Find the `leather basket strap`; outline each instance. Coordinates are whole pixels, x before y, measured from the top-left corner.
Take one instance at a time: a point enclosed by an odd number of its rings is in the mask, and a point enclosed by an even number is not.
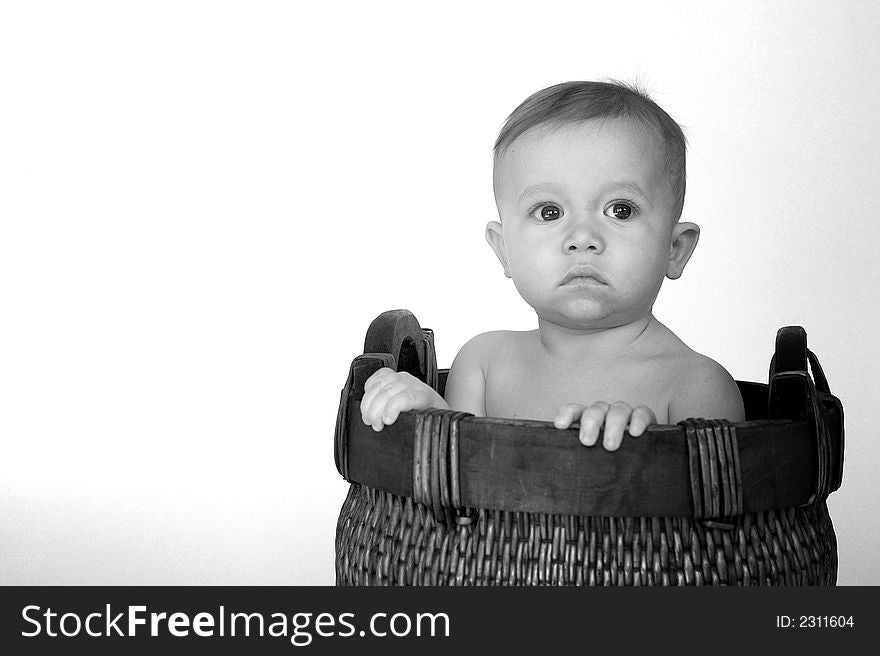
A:
[[[816,446],[807,421],[765,420],[750,421],[720,429],[726,462],[719,457],[718,434],[712,430],[718,502],[713,502],[711,460],[707,460],[705,476],[700,461],[700,445],[695,428],[690,451],[685,427],[679,426],[651,426],[641,440],[630,440],[613,454],[601,448],[586,448],[578,441],[576,429],[557,430],[552,423],[465,416],[438,429],[435,462],[420,441],[416,450],[416,433],[424,440],[427,426],[416,429],[417,412],[403,412],[394,424],[377,433],[357,417],[358,399],[352,396],[348,419],[348,436],[345,440],[349,481],[402,496],[415,496],[435,502],[421,476],[436,463],[441,506],[448,491],[452,513],[465,518],[467,508],[490,508],[520,512],[592,516],[693,516],[695,497],[701,505],[700,516],[709,517],[714,506],[719,516],[807,504],[816,484],[812,465]],[[414,490],[416,452],[419,456],[419,483]],[[708,432],[703,432],[703,449],[710,459]]]

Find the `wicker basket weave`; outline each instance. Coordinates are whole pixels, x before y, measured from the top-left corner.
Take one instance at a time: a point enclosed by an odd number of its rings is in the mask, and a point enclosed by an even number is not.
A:
[[[436,368],[432,332],[420,328],[411,313],[398,311],[382,314],[369,330],[364,354],[354,364],[342,396],[336,434],[336,465],[351,485],[338,519],[336,538],[336,585],[835,585],[837,573],[837,543],[824,498],[841,485],[844,421],[840,402],[828,392],[827,383],[814,355],[807,351],[803,329],[780,329],[769,384],[740,383],[749,422],[691,420],[655,433],[657,442],[677,443],[686,480],[673,491],[660,485],[653,501],[623,492],[598,501],[595,494],[576,494],[565,500],[558,491],[519,498],[502,488],[511,475],[510,462],[492,452],[503,471],[494,472],[472,451],[491,434],[516,432],[523,437],[511,450],[516,454],[526,443],[534,455],[561,431],[544,429],[539,422],[502,422],[446,411],[403,413],[397,423],[374,435],[357,417],[364,379],[382,365],[417,374],[442,393],[447,372]],[[779,467],[753,472],[757,464],[780,455],[774,435],[785,445],[796,439],[813,446],[791,452],[799,470],[780,471],[777,480],[768,480]],[[568,460],[590,450],[573,443]],[[467,431],[480,429],[480,437],[469,442]],[[467,502],[486,498],[487,506],[468,506]],[[602,475],[595,467],[586,485]],[[808,358],[816,382],[805,373]],[[622,450],[606,461],[621,462]],[[781,489],[790,480],[795,490]],[[504,433],[496,442],[506,444]]]
[[[729,524],[696,520],[686,517],[589,517],[479,510],[471,523],[450,526],[435,520],[432,511],[408,498],[352,484],[338,520],[336,544],[337,585],[805,585],[835,585],[837,570],[837,545],[831,521],[824,501],[804,507],[744,514]]]

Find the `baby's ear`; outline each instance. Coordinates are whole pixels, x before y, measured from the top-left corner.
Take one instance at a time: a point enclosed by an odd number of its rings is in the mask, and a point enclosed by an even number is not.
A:
[[[701,230],[697,224],[688,222],[678,222],[673,229],[666,275],[669,279],[678,279],[681,275],[697,244]]]
[[[511,276],[509,269],[504,242],[501,222],[494,221],[490,221],[486,227],[485,235],[488,242],[494,252],[501,263],[506,277],[510,278]]]

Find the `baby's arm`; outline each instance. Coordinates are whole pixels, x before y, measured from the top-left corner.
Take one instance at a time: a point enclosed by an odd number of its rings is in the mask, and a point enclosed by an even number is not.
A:
[[[673,424],[689,418],[698,417],[709,419],[726,419],[732,422],[742,421],[745,417],[743,402],[736,382],[723,366],[704,356],[698,356],[697,361],[688,370],[687,375],[679,378],[669,402],[669,423]]]
[[[490,333],[475,336],[463,346],[454,360],[449,372],[446,384],[445,393],[446,399],[450,407],[456,410],[470,413],[476,416],[485,416],[485,364],[488,360],[490,341]]]
[[[361,403],[362,421],[377,431],[395,422],[401,412],[411,410],[421,410],[431,408],[455,409],[481,416],[485,415],[485,381],[482,364],[485,353],[484,341],[478,336],[467,343],[455,358],[447,379],[445,399],[429,386],[406,372],[396,372],[388,368],[383,368],[374,373],[365,383],[365,393]]]

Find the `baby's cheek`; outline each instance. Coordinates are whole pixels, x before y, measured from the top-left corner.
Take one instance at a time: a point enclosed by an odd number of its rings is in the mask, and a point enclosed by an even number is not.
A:
[[[542,296],[540,288],[531,277],[514,273],[512,277],[515,288],[521,297],[530,305],[534,307],[540,300]]]

